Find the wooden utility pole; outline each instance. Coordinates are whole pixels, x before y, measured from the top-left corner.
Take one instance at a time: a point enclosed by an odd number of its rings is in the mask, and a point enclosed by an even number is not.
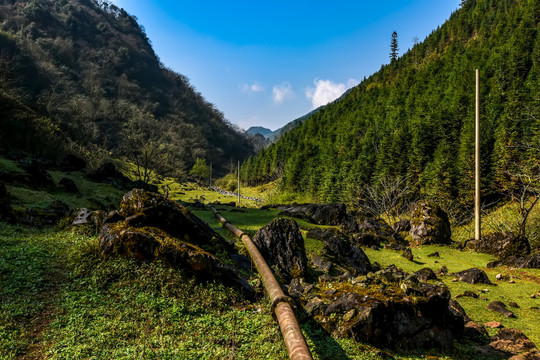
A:
[[[240,206],[240,163],[238,160],[238,206]]]
[[[480,118],[479,114],[480,110],[479,101],[479,69],[476,69],[476,94],[475,137],[475,240],[481,240],[481,218],[480,209],[481,205],[480,182]]]
[[[209,178],[209,185],[211,188],[212,184],[212,162],[210,163]]]

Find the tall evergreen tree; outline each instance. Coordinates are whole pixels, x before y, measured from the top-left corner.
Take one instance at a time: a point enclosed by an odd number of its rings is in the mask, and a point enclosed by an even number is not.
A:
[[[390,51],[390,56],[391,62],[395,61],[397,59],[398,55],[399,48],[398,47],[398,36],[396,31],[395,30],[392,34],[390,46],[391,52]]]

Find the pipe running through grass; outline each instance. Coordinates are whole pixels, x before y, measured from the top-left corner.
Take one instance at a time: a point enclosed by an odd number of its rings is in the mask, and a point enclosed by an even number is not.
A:
[[[293,311],[291,299],[283,293],[281,287],[274,276],[270,268],[249,236],[234,226],[223,217],[214,207],[209,207],[224,227],[241,239],[258,271],[262,278],[264,286],[270,297],[272,312],[279,324],[286,346],[290,360],[311,360],[312,356],[305,340]]]

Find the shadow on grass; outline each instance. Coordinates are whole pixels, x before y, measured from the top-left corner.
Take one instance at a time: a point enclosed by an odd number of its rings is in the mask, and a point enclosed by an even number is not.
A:
[[[311,341],[314,347],[311,348],[312,354],[317,354],[321,360],[333,360],[338,359],[349,360],[351,359],[337,341],[318,323],[302,308],[297,310],[298,318],[303,320],[301,326],[302,330],[304,330],[307,336],[306,340]]]

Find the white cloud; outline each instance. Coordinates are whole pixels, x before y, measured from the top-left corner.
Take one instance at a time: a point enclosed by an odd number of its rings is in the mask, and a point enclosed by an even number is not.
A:
[[[256,83],[255,83],[251,85],[247,84],[243,84],[242,87],[242,91],[245,93],[251,94],[253,93],[262,92],[264,91],[264,87]]]
[[[307,88],[305,93],[307,98],[311,99],[313,108],[314,109],[327,104],[337,99],[344,93],[346,89],[354,86],[358,84],[358,81],[354,79],[349,79],[346,86],[344,83],[335,83],[330,80],[325,80],[315,79],[314,82],[315,87]]]
[[[275,85],[273,88],[273,100],[275,104],[280,104],[284,102],[286,100],[291,99],[295,97],[295,94],[290,83],[286,82],[283,83],[279,85]]]

